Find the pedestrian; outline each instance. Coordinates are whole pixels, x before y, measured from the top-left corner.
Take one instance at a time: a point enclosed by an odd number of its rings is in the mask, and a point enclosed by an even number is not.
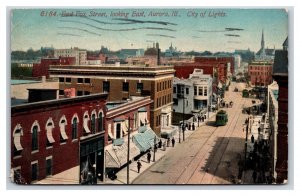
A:
[[[162,142],[160,138],[158,145],[159,148],[163,147],[162,146]]]
[[[167,150],[166,149],[166,141],[164,141],[163,146],[163,151]]]
[[[254,143],[254,136],[252,134],[251,139],[251,143]]]
[[[170,139],[169,137],[167,140],[167,147],[169,147]]]
[[[172,147],[176,146],[175,145],[175,140],[173,136],[172,141]]]
[[[189,122],[188,129],[189,130],[191,130],[191,124]]]
[[[140,172],[140,168],[141,170],[142,165],[139,159],[137,162],[137,168],[139,174]]]
[[[147,154],[147,160],[149,164],[151,159],[151,154],[149,150]]]
[[[204,116],[202,116],[202,122],[204,122]]]
[[[195,124],[193,122],[192,127],[193,132],[195,129]]]

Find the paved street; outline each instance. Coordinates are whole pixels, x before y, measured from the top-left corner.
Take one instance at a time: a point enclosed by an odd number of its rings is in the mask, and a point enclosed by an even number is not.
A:
[[[234,103],[232,108],[225,108],[229,116],[229,120],[226,126],[215,127],[213,124],[216,117],[211,118],[207,124],[200,127],[189,136],[185,141],[171,149],[168,153],[144,172],[135,178],[132,184],[230,184],[237,183],[238,167],[238,163],[240,159],[243,159],[244,150],[245,132],[243,132],[243,125],[247,115],[242,113],[243,106],[250,105],[251,99],[243,99],[240,92],[232,92],[236,83],[232,83],[228,92],[226,90],[225,101],[233,101]]]

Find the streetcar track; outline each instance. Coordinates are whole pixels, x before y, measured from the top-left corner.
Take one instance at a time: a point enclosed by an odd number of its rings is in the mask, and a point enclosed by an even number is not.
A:
[[[207,156],[205,156],[211,148],[209,148],[210,144],[207,142],[211,142],[211,141],[213,134],[217,134],[216,135],[221,131],[217,132],[215,131],[220,127],[216,127],[205,142],[200,148],[199,150],[194,157],[197,157],[200,153],[203,148],[203,147],[208,146],[207,150],[205,151],[204,155],[200,161],[199,160],[199,164],[195,167],[194,173],[192,173],[191,174],[188,178],[186,182],[186,183],[189,182],[195,172],[197,172],[197,170],[205,158]],[[180,179],[183,175],[187,168],[193,163],[194,159],[192,159],[181,173],[177,179],[176,179],[175,183],[177,184]],[[223,143],[223,139],[224,141],[226,135],[229,131],[231,127],[234,120],[232,120],[230,123],[230,124],[222,138],[222,140],[218,146],[217,145],[217,150]],[[240,108],[238,107],[234,107],[236,108],[234,112],[234,116],[232,119],[235,119],[237,116],[236,122],[234,126],[235,128],[239,118],[239,116],[237,112]],[[202,180],[206,174],[205,173],[202,177],[201,182]],[[227,148],[229,142],[228,142],[225,149]],[[215,169],[214,173],[213,173],[214,175],[217,169]],[[216,168],[219,166],[220,162],[219,163]],[[222,128],[225,129],[225,128],[226,127]],[[219,135],[218,137],[220,137]],[[231,134],[232,136],[232,133]]]

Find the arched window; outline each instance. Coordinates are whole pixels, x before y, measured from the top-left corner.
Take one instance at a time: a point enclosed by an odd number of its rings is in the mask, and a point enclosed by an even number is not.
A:
[[[65,143],[68,138],[67,134],[66,133],[65,128],[67,124],[67,121],[65,115],[63,115],[60,120],[59,127],[60,125],[60,141],[61,143]]]
[[[46,133],[47,137],[46,146],[48,147],[52,147],[54,142],[55,142],[54,137],[53,139],[53,134],[52,134],[54,126],[54,122],[53,122],[52,118],[49,118],[46,124]]]
[[[77,137],[78,131],[78,119],[76,116],[74,119],[73,117],[72,124],[72,139],[77,139],[78,135]]]
[[[102,117],[103,113],[101,112],[100,112],[98,118],[98,128],[99,132],[102,132],[103,130],[103,115]]]
[[[17,124],[14,130],[13,135],[14,148],[13,153],[14,156],[20,156],[22,152],[23,148],[21,144],[21,136],[23,136],[22,126],[21,128],[20,124]]]
[[[94,114],[92,114],[91,121],[91,125],[92,133],[96,133],[96,115]]]
[[[38,150],[38,126],[34,125],[36,126],[33,126],[32,131],[32,151]]]

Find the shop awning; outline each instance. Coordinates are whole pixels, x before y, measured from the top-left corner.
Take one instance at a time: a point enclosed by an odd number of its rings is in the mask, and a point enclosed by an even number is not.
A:
[[[117,146],[109,145],[106,149],[106,155],[105,153],[106,159],[106,168],[119,168],[127,163],[128,144],[127,140],[123,145],[119,146]],[[140,154],[140,151],[138,147],[132,142],[130,144],[130,157],[129,155],[130,160],[134,158]]]
[[[146,151],[152,147],[154,146],[154,139],[155,137],[158,138],[154,132],[150,127],[147,127],[147,130],[143,131],[145,132],[140,132],[134,135],[133,137],[133,141],[140,150],[141,152],[145,152]]]

